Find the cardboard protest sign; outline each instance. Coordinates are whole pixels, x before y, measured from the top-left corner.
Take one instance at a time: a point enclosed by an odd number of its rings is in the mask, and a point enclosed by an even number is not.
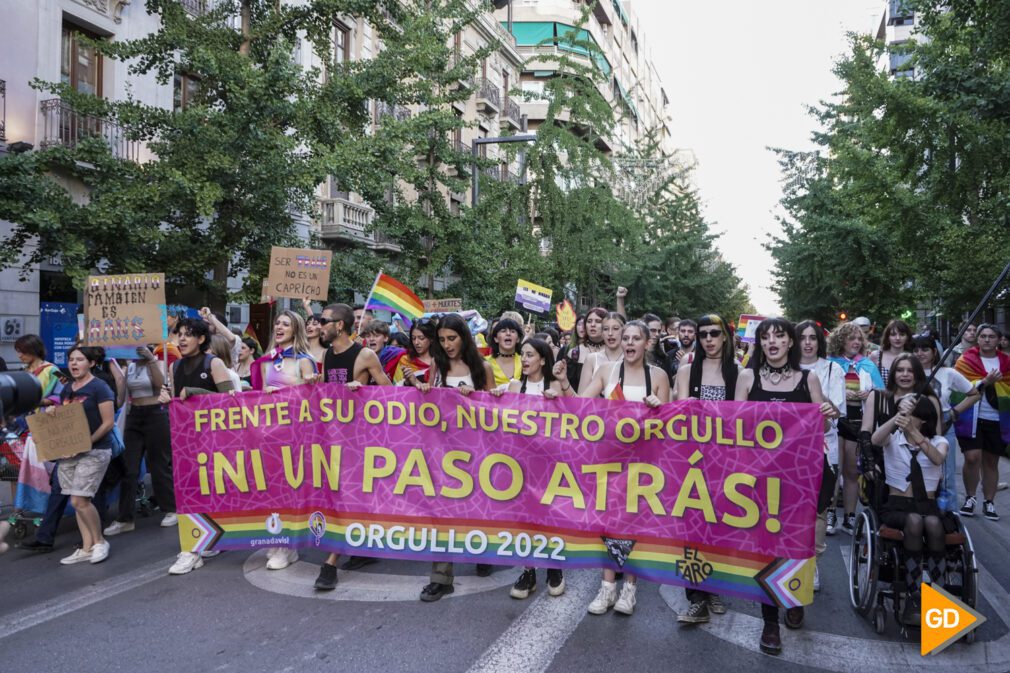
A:
[[[36,445],[38,458],[44,462],[69,457],[91,450],[92,446],[90,429],[83,405],[79,404],[67,404],[56,408],[48,413],[36,413],[28,416],[27,421],[32,437]]]
[[[463,302],[461,298],[448,298],[442,299],[423,300],[424,308],[426,313],[458,313],[462,311]]]
[[[744,314],[740,316],[737,326],[737,335],[743,343],[754,343],[755,339],[755,333],[758,326],[765,318],[764,316]]]
[[[516,303],[524,309],[528,311],[540,314],[547,314],[551,305],[552,291],[553,290],[522,279],[518,280],[515,298]]]
[[[273,246],[271,250],[270,265],[265,294],[273,298],[284,297],[322,301],[327,299],[332,258],[332,250],[322,250],[287,248]]]
[[[85,293],[84,343],[89,346],[102,346],[110,358],[136,358],[136,347],[161,342],[167,339],[167,311],[165,293],[165,276],[161,273],[89,276]]]

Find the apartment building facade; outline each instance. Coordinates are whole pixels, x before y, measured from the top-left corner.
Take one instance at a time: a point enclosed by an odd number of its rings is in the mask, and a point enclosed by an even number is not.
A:
[[[670,100],[652,60],[643,29],[631,3],[615,0],[512,0],[504,6],[495,10],[496,19],[515,37],[517,48],[525,63],[518,86],[535,98],[520,105],[529,119],[529,129],[536,129],[546,116],[547,102],[536,97],[549,79],[558,76],[556,58],[564,54],[584,66],[596,68],[602,75],[599,91],[620,113],[613,136],[599,139],[600,149],[618,156],[630,152],[650,131],[655,133],[663,153],[672,156],[675,151],[671,133]],[[590,9],[588,20],[579,30],[576,26],[587,5]],[[590,51],[582,45],[586,42],[594,44],[598,51]]]
[[[80,137],[102,135],[114,155],[124,161],[155,160],[142,144],[128,139],[123,129],[113,122],[80,115],[54,96],[30,88],[32,79],[70,83],[76,90],[115,100],[125,99],[128,94],[143,104],[176,110],[186,105],[196,83],[181,73],[167,84],[159,84],[153,75],[139,76],[128,73],[125,63],[105,58],[80,40],[81,36],[111,40],[128,40],[145,36],[159,29],[159,17],[146,14],[144,3],[127,0],[0,0],[7,29],[0,51],[0,155],[56,145],[73,146]],[[487,12],[454,38],[454,48],[461,54],[472,54],[492,43],[501,45],[481,63],[473,81],[466,82],[473,94],[454,108],[466,125],[452,140],[467,152],[475,137],[491,137],[521,129],[519,105],[507,94],[519,77],[522,62],[513,40]],[[23,271],[17,266],[0,270],[0,356],[16,364],[12,343],[19,335],[40,331],[40,305],[50,302],[78,304],[81,297],[64,273],[58,254]],[[375,211],[357,195],[341,190],[339,176],[332,176],[318,187],[318,210],[299,216],[299,233],[307,240],[313,231],[330,247],[363,246],[394,257],[400,248],[379,233],[368,231]],[[364,19],[346,16],[333,27],[334,56],[339,60],[372,58],[382,47],[376,30]],[[372,100],[369,107],[374,129],[385,115],[411,116],[412,110]],[[307,68],[321,65],[321,60],[306,41],[296,45],[292,58]],[[228,304],[227,317],[234,326],[249,321],[248,305]],[[204,13],[214,0],[178,0],[193,15]],[[82,203],[89,197],[85,185],[64,180],[67,190]],[[504,165],[493,173],[497,179],[517,179],[515,166]],[[446,195],[456,207],[470,199],[469,191]],[[498,149],[493,144],[484,148],[486,157],[498,157]],[[242,278],[230,278],[229,290],[239,290]],[[12,224],[0,220],[0,233],[10,233]],[[434,289],[440,290],[446,279],[440,279]]]

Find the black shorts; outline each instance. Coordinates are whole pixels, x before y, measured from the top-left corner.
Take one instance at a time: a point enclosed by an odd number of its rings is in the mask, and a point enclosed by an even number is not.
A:
[[[957,437],[962,452],[973,450],[979,450],[1000,456],[1007,456],[1007,446],[1001,435],[1000,425],[998,421],[979,419],[977,423],[975,437]]]

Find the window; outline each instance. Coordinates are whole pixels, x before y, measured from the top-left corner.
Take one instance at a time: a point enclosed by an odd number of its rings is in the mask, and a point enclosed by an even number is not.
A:
[[[76,91],[97,96],[102,96],[102,56],[91,46],[84,43],[80,38],[84,36],[98,40],[98,36],[89,33],[71,24],[64,23],[62,30],[61,49],[61,81],[69,85]]]
[[[173,111],[178,112],[184,110],[195,102],[199,87],[199,78],[193,75],[177,72],[174,77],[173,96]]]
[[[346,25],[337,21],[335,24],[334,45],[334,59],[336,63],[343,63],[350,60],[350,28]]]

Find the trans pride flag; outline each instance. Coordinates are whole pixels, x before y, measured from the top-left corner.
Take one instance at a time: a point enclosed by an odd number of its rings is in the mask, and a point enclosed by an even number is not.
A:
[[[396,279],[379,271],[371,292],[364,307],[365,311],[372,310],[382,310],[389,311],[398,315],[410,326],[412,322],[423,315],[425,311],[423,302],[405,285]]]
[[[1010,357],[1003,353],[997,352],[1000,370],[1004,378],[991,386],[995,392],[995,404],[991,392],[984,390],[984,394],[999,413],[999,421],[1003,442],[1010,444]],[[987,372],[976,346],[965,351],[956,363],[954,368],[974,384],[986,376]],[[957,436],[974,437],[978,406],[977,404],[958,416],[955,426]],[[950,403],[953,407],[965,398],[965,394],[952,391]]]

